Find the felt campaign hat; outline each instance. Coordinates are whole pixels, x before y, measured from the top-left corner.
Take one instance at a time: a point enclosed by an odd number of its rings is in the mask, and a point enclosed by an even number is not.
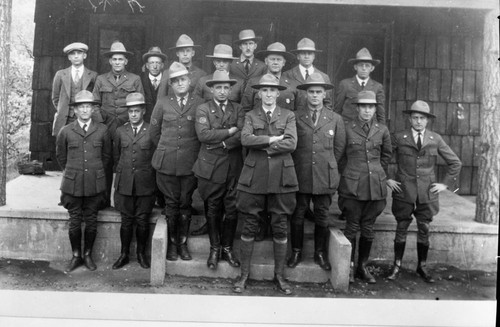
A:
[[[134,54],[131,52],[126,50],[126,49],[122,42],[118,41],[116,41],[112,43],[112,44],[109,51],[105,52],[103,55],[108,57],[112,57],[115,54],[122,54],[126,56],[127,57],[131,56]]]
[[[258,84],[250,86],[254,89],[258,89],[266,87],[276,88],[279,90],[285,90],[287,86],[283,86],[279,84],[279,79],[275,76],[271,74],[264,74],[260,79]]]
[[[410,109],[409,110],[405,110],[402,112],[409,114],[414,113],[418,113],[426,115],[428,117],[435,118],[436,116],[430,112],[430,108],[427,102],[421,100],[417,100],[412,104]]]
[[[87,90],[82,90],[75,95],[75,100],[71,103],[68,105],[73,106],[74,106],[85,103],[94,104],[99,104],[99,101],[95,100],[93,96],[92,92],[91,92]]]
[[[137,92],[133,92],[133,93],[128,94],[126,98],[126,102],[125,107],[136,106],[140,105],[144,105],[146,104],[144,95],[141,93]]]
[[[295,57],[292,53],[286,51],[286,47],[281,43],[280,42],[276,42],[269,45],[268,46],[266,50],[262,50],[256,53],[256,56],[260,58],[260,59],[264,59],[269,55],[274,54],[281,55],[288,61],[292,61],[296,58]]]
[[[246,29],[239,32],[238,40],[234,41],[234,43],[238,45],[246,41],[248,41],[252,40],[256,42],[260,42],[262,39],[262,37],[258,36],[256,36],[254,31],[251,29]]]
[[[289,51],[293,53],[304,52],[314,52],[319,53],[323,51],[321,50],[317,50],[315,46],[315,42],[308,38],[302,38],[297,44],[297,49],[291,50]]]
[[[218,83],[229,83],[231,86],[237,83],[237,80],[233,79],[230,79],[229,76],[228,72],[221,70],[216,70],[213,74],[213,75],[212,79],[206,81],[206,86],[210,87]]]
[[[65,54],[69,54],[71,52],[76,50],[84,52],[86,52],[88,51],[88,47],[86,44],[79,42],[74,42],[64,47],[63,51]]]
[[[334,86],[332,84],[326,83],[322,75],[318,73],[312,73],[307,79],[304,84],[299,85],[298,84],[297,89],[303,90],[307,90],[309,87],[314,86],[320,86],[325,88],[325,90],[333,89]]]
[[[184,34],[183,34],[181,35],[180,35],[176,43],[176,46],[174,47],[169,48],[169,50],[174,50],[187,47],[202,47],[199,45],[195,45],[193,40],[188,35]]]
[[[178,62],[174,61],[169,68],[168,73],[168,75],[169,79],[189,74],[189,72],[186,67],[182,64]]]
[[[214,48],[213,55],[206,55],[206,57],[211,58],[223,59],[230,60],[239,59],[235,57],[233,57],[233,50],[231,46],[224,44],[216,44]]]
[[[356,104],[379,104],[376,99],[376,94],[372,91],[367,90],[363,90],[358,93],[357,98],[355,102],[352,103]]]
[[[154,46],[150,48],[147,53],[143,54],[142,58],[143,60],[143,62],[147,62],[148,58],[153,56],[161,58],[164,62],[167,60],[167,55],[164,54],[158,46]]]
[[[355,64],[359,62],[369,62],[373,64],[374,65],[379,65],[381,61],[377,59],[373,59],[371,54],[367,48],[362,48],[357,52],[356,57],[357,58],[352,58],[348,60],[348,63],[353,64]]]

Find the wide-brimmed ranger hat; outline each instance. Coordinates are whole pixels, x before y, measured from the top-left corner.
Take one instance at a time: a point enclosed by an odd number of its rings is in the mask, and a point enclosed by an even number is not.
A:
[[[169,68],[168,72],[169,76],[168,74],[169,79],[189,74],[189,72],[186,67],[182,64],[174,61]]]
[[[352,103],[357,104],[375,104],[375,105],[379,104],[376,99],[376,94],[372,91],[366,90],[364,90],[359,92],[357,98],[355,102]]]
[[[256,36],[253,30],[251,29],[246,29],[239,32],[238,40],[235,40],[234,43],[238,45],[244,42],[254,40],[252,41],[259,42],[263,39],[262,38],[261,36]]]
[[[407,114],[416,113],[418,113],[426,115],[426,116],[431,118],[435,118],[436,116],[430,112],[430,108],[428,104],[424,101],[420,100],[417,100],[412,104],[410,109],[408,110],[404,110],[403,112]]]
[[[63,52],[66,54],[68,54],[73,51],[79,51],[86,52],[88,51],[88,47],[86,44],[79,42],[75,42],[73,43],[72,43],[63,48]]]
[[[75,95],[75,100],[71,103],[68,105],[73,106],[77,106],[77,105],[86,103],[93,104],[99,104],[100,102],[94,99],[93,94],[93,93],[87,90],[82,90]]]
[[[224,44],[216,44],[214,48],[213,55],[206,55],[206,57],[211,58],[219,59],[232,60],[237,59],[239,58],[233,57],[233,50],[231,46]]]
[[[142,58],[143,60],[143,62],[147,62],[148,58],[152,57],[153,56],[161,58],[164,62],[167,60],[167,55],[164,54],[158,46],[154,46],[150,48],[147,53],[143,54]]]
[[[377,59],[373,59],[371,54],[367,48],[362,48],[357,52],[356,57],[357,58],[352,58],[348,60],[348,63],[353,64],[355,64],[361,62],[369,62],[373,64],[374,65],[379,65],[381,61]]]
[[[176,46],[174,47],[169,48],[169,50],[176,50],[181,48],[192,47],[202,47],[199,45],[195,45],[193,40],[188,35],[184,34],[180,35],[176,43]]]
[[[230,77],[227,71],[220,70],[216,70],[213,74],[213,75],[212,79],[206,81],[206,86],[210,87],[218,83],[229,83],[231,86],[237,83],[237,80],[228,78]]]
[[[307,79],[304,84],[299,85],[295,88],[302,90],[307,90],[309,87],[314,86],[320,86],[324,88],[326,90],[333,89],[334,85],[327,83],[326,82],[321,74],[317,73],[312,73]]]
[[[103,55],[107,57],[111,57],[115,54],[122,54],[128,57],[132,56],[134,54],[131,52],[126,50],[126,49],[122,42],[118,41],[116,41],[112,43],[112,44],[109,51],[105,52],[104,53]]]
[[[297,49],[291,50],[289,51],[293,53],[306,52],[312,52],[319,53],[323,51],[321,50],[317,50],[315,47],[315,42],[308,38],[302,38],[297,44]]]
[[[260,79],[258,84],[250,86],[254,89],[258,90],[265,87],[277,88],[279,90],[284,90],[288,87],[279,84],[279,79],[275,76],[271,74],[264,74]]]
[[[268,55],[274,54],[281,55],[288,61],[292,61],[295,59],[295,55],[291,53],[286,51],[286,47],[281,43],[280,42],[276,42],[269,45],[268,46],[266,50],[262,50],[256,53],[256,56],[261,59],[265,59]]]
[[[146,104],[144,95],[143,94],[138,92],[127,94],[125,107],[137,106],[144,105]]]

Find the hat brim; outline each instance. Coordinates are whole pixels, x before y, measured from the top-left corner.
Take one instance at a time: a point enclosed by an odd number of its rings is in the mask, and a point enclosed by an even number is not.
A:
[[[334,88],[335,87],[331,84],[325,83],[308,83],[304,84],[301,84],[296,87],[298,89],[302,90],[306,90],[310,87],[315,86],[319,86],[325,88],[325,90],[329,90]]]
[[[143,63],[147,61],[149,57],[161,57],[164,62],[167,61],[167,56],[165,54],[161,53],[147,53],[142,56]]]
[[[290,50],[291,53],[297,54],[301,52],[310,52],[319,53],[323,52],[323,50],[309,49],[293,49],[295,50]]]
[[[276,88],[281,91],[287,89],[287,87],[281,85],[271,84],[258,84],[250,86],[254,89],[259,90],[259,89],[267,87],[272,88]]]
[[[375,102],[377,101],[374,102],[371,100],[368,101],[363,101],[359,102],[361,101],[352,102],[352,103],[357,105],[368,104],[378,105],[382,103]]]
[[[352,59],[348,59],[348,63],[352,64],[356,64],[360,62],[369,62],[373,64],[375,66],[380,64],[381,62],[381,60],[375,59],[362,59],[350,58]]]
[[[180,76],[189,75],[189,71],[187,70],[181,70],[183,71],[174,72],[176,73],[169,74],[168,78],[171,79],[175,78]]]
[[[103,56],[107,57],[111,57],[116,54],[122,54],[128,57],[135,55],[132,52],[128,51],[108,51],[103,53]]]
[[[420,111],[416,110],[403,110],[403,113],[409,114],[413,113],[417,113],[425,115],[432,118],[436,118],[436,116],[430,113]]]
[[[146,104],[145,102],[141,101],[132,101],[134,102],[127,103],[123,106],[125,107],[140,106],[145,106]]]
[[[80,104],[87,104],[85,103],[97,105],[101,103],[99,101],[91,100],[84,100],[86,101],[81,101],[69,103],[69,106],[76,106]]]
[[[273,54],[278,55],[282,55],[287,61],[291,61],[295,60],[295,55],[289,52],[277,51],[262,50],[262,51],[257,52],[255,55],[258,59],[265,60],[265,58],[269,55]]]
[[[228,57],[218,56],[210,55],[206,55],[207,58],[221,59],[224,60],[235,60],[240,58],[234,57]]]
[[[232,86],[236,84],[237,82],[238,81],[233,79],[230,79],[226,80],[207,80],[205,84],[206,84],[207,87],[211,87],[216,84],[219,84],[228,83]]]
[[[169,48],[169,50],[173,50],[172,51],[179,49],[191,47],[193,48],[197,47],[195,48],[201,47],[201,45],[184,45],[182,46],[178,46]]]
[[[258,42],[262,41],[263,37],[257,36],[252,38],[239,39],[232,42],[237,45],[238,45],[244,42],[249,41],[254,41]]]

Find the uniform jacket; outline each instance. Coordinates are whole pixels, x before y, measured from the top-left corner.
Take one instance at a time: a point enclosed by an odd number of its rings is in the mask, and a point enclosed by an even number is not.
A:
[[[71,101],[71,84],[72,82],[71,67],[57,71],[54,77],[52,87],[52,102],[56,110],[54,117],[53,124],[52,135],[56,137],[62,127],[66,124],[69,112],[69,104]],[[87,90],[92,92],[97,77],[97,73],[84,67],[82,77],[82,90]]]
[[[301,73],[298,65],[293,68],[283,73],[283,77],[296,82],[297,85],[304,84],[305,81]],[[332,94],[333,94],[332,90],[326,90],[326,96],[323,102],[324,106],[330,108],[328,109],[333,109],[333,98]],[[304,90],[298,90],[299,97],[297,107],[307,106],[307,92]],[[313,72],[318,73],[322,76],[326,83],[331,83],[330,79],[328,75],[322,72],[315,67]]]
[[[354,120],[358,116],[357,109],[357,105],[352,103],[357,100],[357,95],[362,89],[357,81],[356,76],[351,78],[342,80],[335,92],[335,112],[350,120]],[[382,104],[376,106],[376,117],[377,121],[383,124],[386,124],[385,107],[385,95],[383,85],[370,78],[363,90],[373,91],[376,95],[377,102]]]
[[[206,85],[206,81],[214,79],[212,74],[201,77],[198,82],[195,88],[194,92],[195,96],[199,97],[205,101],[209,101],[213,99],[213,95],[211,91],[211,88]],[[237,80],[237,83],[231,87],[231,91],[229,96],[229,100],[236,103],[240,103],[242,98],[244,89],[243,88],[243,81],[235,76],[232,76],[230,73],[229,78]]]
[[[242,167],[241,132],[244,121],[244,113],[240,105],[229,100],[224,113],[216,103],[212,100],[201,105],[197,108],[195,125],[198,138],[201,143],[201,148],[198,155],[198,158],[194,165],[193,170],[195,175],[215,183],[221,184],[226,182],[230,170],[238,177]],[[228,129],[232,127],[238,127],[238,132],[229,137]]]
[[[280,81],[280,85],[287,87],[286,90],[279,91],[280,94],[277,100],[277,106],[288,110],[295,111],[297,107],[298,92],[296,88],[298,84],[294,81],[281,75]],[[241,103],[245,112],[247,112],[253,109],[260,109],[262,106],[261,100],[258,94],[258,90],[253,89],[251,86],[259,83],[261,76],[259,76],[249,80],[246,86]]]
[[[310,111],[308,107],[302,107],[295,111],[298,140],[296,149],[292,154],[299,183],[299,192],[309,194],[332,194],[336,192],[339,182],[340,177],[337,164],[343,154],[345,149],[346,137],[344,123],[341,116],[324,107],[321,112],[315,127],[312,121]]]
[[[246,114],[244,126],[241,135],[242,145],[250,149],[246,157],[238,184],[238,190],[254,194],[284,193],[295,192],[298,190],[298,182],[291,153],[295,150],[297,142],[296,125],[294,113],[286,109],[277,106],[274,111],[270,123],[268,123],[266,114],[262,108],[254,109]],[[269,145],[269,140],[270,136],[278,136],[284,134],[284,139]]]
[[[361,201],[386,199],[387,194],[387,188],[386,184],[387,176],[387,168],[392,156],[391,140],[389,132],[385,125],[373,121],[370,129],[368,135],[363,131],[361,122],[357,119],[345,122],[346,128],[346,147],[345,156],[346,162],[343,169],[339,186],[339,194],[346,198],[353,198]]]
[[[146,112],[144,116],[144,121],[149,123],[153,109],[157,101],[158,95],[163,96],[167,96],[168,84],[168,71],[163,71],[161,79],[156,90],[154,88],[149,77],[149,72],[146,71],[140,75],[142,85],[143,85],[146,104]],[[163,89],[162,93],[158,92]]]
[[[112,150],[111,139],[107,127],[103,124],[92,121],[87,129],[87,133],[85,133],[76,120],[62,128],[56,140],[56,154],[58,162],[63,170],[63,178],[61,184],[60,190],[65,193],[78,197],[85,196],[93,196],[105,191],[106,189],[105,167],[109,164],[112,154]]]
[[[448,167],[443,183],[453,190],[456,186],[461,167],[461,161],[451,149],[443,140],[439,134],[426,130],[423,137],[421,150],[419,152],[413,137],[411,129],[396,133],[393,137],[393,149],[397,162],[397,171],[395,180],[401,182],[400,186],[403,191],[399,193],[393,192],[393,197],[398,200],[414,204],[417,200],[421,203],[427,203],[438,200],[438,194],[430,193],[431,184],[436,182],[435,166],[439,155],[443,158]]]
[[[249,74],[246,73],[244,65],[239,59],[232,62],[229,67],[230,74],[234,75],[243,81],[243,89],[245,89],[247,83],[250,79],[264,75],[267,71],[267,67],[265,63],[256,58],[254,58],[249,68]]]
[[[139,92],[144,94],[144,90],[139,76],[129,72],[125,71],[121,74],[121,77],[117,83],[112,72],[109,72],[98,76],[95,85],[93,92],[94,98],[95,99],[101,102],[101,114],[112,135],[115,133],[117,127],[125,124],[128,120],[128,108],[125,107],[127,95],[134,92]]]
[[[153,156],[152,161],[153,168],[157,171],[164,174],[178,176],[193,175],[192,168],[197,158],[200,147],[200,143],[197,137],[195,127],[196,108],[203,102],[190,93],[183,110],[181,110],[175,95],[159,98],[155,107],[151,119],[150,133],[152,141],[157,147]]]
[[[155,148],[150,136],[149,131],[150,125],[145,121],[134,138],[133,127],[128,123],[118,128],[115,135],[113,145],[113,151],[116,175],[114,185],[116,192],[129,196],[145,196],[154,194],[156,184],[155,177],[155,172],[151,164],[151,161]]]

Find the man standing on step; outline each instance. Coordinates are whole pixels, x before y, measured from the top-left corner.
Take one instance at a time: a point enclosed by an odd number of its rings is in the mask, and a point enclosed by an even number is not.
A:
[[[426,102],[418,100],[412,104],[411,109],[404,112],[410,115],[409,119],[412,129],[396,133],[393,138],[393,147],[397,160],[397,171],[395,180],[390,179],[386,182],[391,189],[393,198],[392,210],[397,222],[396,235],[394,243],[395,260],[391,273],[387,278],[392,281],[398,277],[405,248],[407,232],[412,220],[412,215],[416,218],[418,231],[417,236],[417,246],[418,264],[416,272],[422,277],[425,282],[433,283],[434,279],[426,269],[426,262],[429,246],[430,223],[439,210],[439,193],[448,188],[454,191],[461,168],[461,162],[457,156],[438,134],[426,129],[429,118],[435,118]],[[439,156],[443,157],[448,169],[442,183],[436,182],[435,167]]]
[[[286,86],[281,85],[274,75],[266,74],[252,87],[258,91],[261,99],[261,106],[252,110],[246,114],[244,126],[241,135],[242,145],[249,149],[244,164],[238,184],[237,208],[244,218],[244,224],[241,236],[241,275],[232,290],[240,294],[246,286],[250,271],[250,266],[256,234],[258,230],[260,220],[268,218],[262,212],[267,211],[271,217],[271,223],[274,251],[274,281],[279,291],[288,295],[292,293],[291,287],[285,280],[284,275],[287,247],[287,217],[292,214],[296,203],[295,193],[298,189],[298,182],[291,153],[295,150],[297,142],[296,124],[294,113],[286,109],[279,107],[276,103],[280,91],[286,90]]]
[[[236,189],[242,166],[241,132],[244,120],[244,112],[239,104],[229,100],[232,88],[238,81],[230,78],[226,70],[216,70],[211,79],[206,81],[206,86],[210,88],[213,95],[213,99],[199,106],[196,113],[196,131],[202,147],[192,170],[198,179],[198,190],[202,199],[206,202],[207,206],[206,214],[210,244],[210,253],[206,265],[211,269],[217,269],[220,254],[232,267],[239,267],[240,263],[233,253],[232,247],[238,221],[238,213],[236,207]]]
[[[106,177],[105,168],[110,161],[112,153],[111,139],[107,127],[103,124],[96,122],[91,118],[94,107],[97,103],[90,91],[84,90],[76,94],[74,102],[70,103],[74,110],[77,120],[63,127],[58,135],[56,142],[56,154],[58,162],[63,171],[61,186],[61,203],[69,212],[69,235],[73,256],[66,270],[68,272],[72,271],[83,264],[91,271],[95,270],[96,266],[92,258],[92,251],[97,232],[97,212],[105,206]],[[85,222],[83,260],[81,250],[82,226]]]
[[[70,102],[74,102],[75,95],[82,90],[92,91],[97,77],[97,73],[85,67],[84,62],[87,56],[88,47],[85,43],[76,42],[68,45],[62,51],[68,56],[68,60],[71,62],[71,66],[65,69],[60,70],[55,74],[52,87],[52,102],[56,110],[53,123],[52,135],[57,136],[62,127],[76,120],[77,118],[74,113],[74,108],[69,105]]]
[[[150,136],[157,147],[152,159],[152,165],[156,172],[156,179],[159,189],[165,196],[166,205],[165,210],[168,227],[168,239],[167,260],[177,260],[179,255],[182,260],[192,260],[187,244],[189,228],[191,220],[191,212],[192,196],[197,184],[197,180],[192,171],[193,165],[197,158],[200,147],[200,143],[196,134],[195,125],[196,108],[202,103],[201,99],[196,98],[189,92],[190,86],[189,73],[185,66],[177,62],[173,62],[169,69],[169,86],[174,94],[159,98],[151,116]]]
[[[116,177],[114,184],[115,189],[114,198],[115,207],[121,214],[120,238],[121,242],[121,255],[113,265],[112,269],[118,269],[129,263],[129,252],[132,239],[134,221],[136,224],[137,260],[141,267],[145,269],[149,268],[150,264],[146,254],[146,247],[149,235],[149,219],[154,205],[156,184],[155,179],[155,172],[151,164],[151,160],[154,150],[154,145],[149,134],[150,125],[143,118],[146,112],[146,102],[144,96],[140,93],[132,93],[127,96],[125,105],[128,109],[129,122],[117,129],[113,144],[113,151]]]
[[[337,189],[340,177],[337,163],[342,156],[345,149],[345,127],[341,116],[324,106],[324,100],[326,96],[326,90],[332,89],[333,85],[325,81],[322,75],[313,72],[307,79],[305,83],[298,86],[297,88],[306,92],[307,104],[299,107],[295,113],[298,137],[297,148],[292,154],[299,183],[299,190],[297,194],[297,205],[291,221],[291,232],[292,254],[287,263],[288,267],[294,268],[301,262],[304,233],[304,217],[312,200],[314,207],[313,215],[315,224],[314,237],[314,262],[326,271],[331,270],[331,266],[328,260],[327,249],[329,233],[329,208],[332,202],[332,198]]]
[[[367,264],[374,236],[374,224],[376,219],[383,211],[386,205],[387,190],[386,181],[387,171],[392,152],[390,135],[386,126],[377,122],[374,117],[377,103],[375,92],[369,91],[360,91],[355,102],[357,106],[358,115],[356,119],[346,122],[346,139],[345,162],[341,159],[342,171],[339,187],[339,207],[346,219],[344,234],[352,245],[351,265],[349,281],[354,283],[354,260],[356,249],[356,236],[360,230],[357,273],[358,277],[370,284],[377,282],[367,269]]]

